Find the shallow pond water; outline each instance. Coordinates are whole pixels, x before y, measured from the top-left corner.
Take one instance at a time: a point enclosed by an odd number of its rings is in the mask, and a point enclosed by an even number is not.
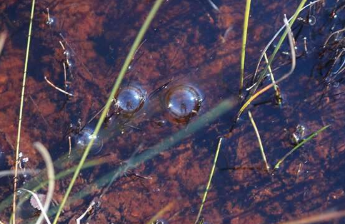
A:
[[[164,2],[136,53],[88,160],[98,159],[102,163],[82,171],[73,189],[71,204],[65,207],[59,223],[73,223],[87,208],[92,200],[98,201],[98,206],[88,218],[87,223],[145,223],[165,207],[165,212],[156,219],[163,223],[194,223],[208,179],[219,138],[223,137],[222,145],[211,187],[202,214],[205,223],[278,223],[328,211],[344,209],[344,175],[345,161],[343,85],[344,60],[342,55],[334,62],[341,48],[342,33],[330,39],[326,47],[322,47],[330,34],[342,28],[345,23],[344,3],[335,1],[322,2],[304,10],[293,27],[296,44],[297,61],[296,68],[290,77],[279,84],[283,100],[280,106],[274,104],[274,90],[267,91],[249,106],[259,130],[268,161],[271,168],[302,139],[328,124],[332,125],[287,158],[273,174],[266,172],[255,133],[246,111],[234,122],[242,101],[238,100],[243,18],[245,1],[221,0],[207,0],[187,1],[174,0]],[[24,111],[21,147],[23,168],[44,169],[43,161],[31,145],[38,140],[48,148],[54,160],[57,173],[76,165],[84,146],[90,139],[92,131],[134,39],[154,1],[67,0],[51,1],[37,1],[34,20]],[[13,166],[21,86],[31,2],[12,0],[0,4],[0,27],[9,34],[0,57],[0,143],[2,168]],[[295,0],[283,1],[253,1],[248,33],[245,86],[250,88],[252,77],[262,50],[283,23],[284,14],[291,18],[300,2]],[[1,178],[0,221],[9,222],[12,187],[10,178]],[[275,77],[282,77],[290,68],[289,45],[285,41],[272,66]],[[57,181],[53,199],[59,204],[72,177],[67,176]],[[145,158],[144,162],[114,179],[113,172],[133,158]],[[221,102],[230,102],[232,107],[215,119],[211,115]],[[19,179],[30,190],[41,181],[30,175]],[[37,217],[37,211],[30,214],[18,214],[19,222],[25,223]],[[46,80],[73,95],[68,96],[52,87]],[[69,157],[69,136],[73,147]],[[204,124],[202,128],[194,124],[199,121]],[[263,84],[268,85],[271,79],[266,79]],[[302,134],[297,127],[305,127]],[[268,55],[274,51],[269,47]],[[188,135],[181,138],[180,133]]]

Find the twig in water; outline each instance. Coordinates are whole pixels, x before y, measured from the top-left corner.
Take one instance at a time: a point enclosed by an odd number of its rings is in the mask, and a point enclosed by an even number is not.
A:
[[[203,196],[202,203],[199,210],[195,223],[196,224],[197,224],[200,218],[203,208],[204,204],[206,200],[207,194],[209,190],[211,184],[212,178],[213,177],[215,168],[219,153],[221,145],[222,139],[223,138],[220,138],[218,144],[216,153],[213,164],[209,178],[206,189]]]
[[[51,81],[50,82],[46,76],[44,76],[45,79],[48,84],[57,90],[67,95],[72,96],[73,96],[73,94],[69,93],[53,84]]]
[[[68,137],[69,149],[68,155],[70,156],[71,154],[72,149],[71,136],[69,135]]]
[[[270,167],[269,167],[266,157],[262,143],[260,135],[255,122],[250,111],[248,111],[248,114],[251,122],[255,131],[258,141],[262,157],[264,161],[267,171],[269,172]]]
[[[337,31],[336,31],[331,34],[330,35],[326,40],[324,44],[323,43],[323,48],[325,48],[328,42],[331,38],[333,36],[345,31],[345,28],[341,29]]]
[[[93,210],[95,205],[96,205],[96,202],[94,201],[92,201],[86,210],[81,216],[76,219],[77,224],[80,224],[80,221],[89,213]]]

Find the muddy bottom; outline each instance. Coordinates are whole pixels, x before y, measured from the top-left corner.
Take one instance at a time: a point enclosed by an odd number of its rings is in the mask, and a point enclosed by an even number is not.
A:
[[[154,217],[154,223],[195,223],[212,166],[219,138],[223,137],[220,152],[212,182],[201,217],[204,223],[258,224],[263,223],[279,223],[304,217],[344,209],[344,179],[345,159],[343,85],[344,70],[343,32],[331,34],[342,29],[345,23],[344,3],[332,1],[313,4],[302,11],[292,27],[296,46],[296,67],[291,75],[279,84],[283,102],[278,106],[273,88],[254,100],[237,121],[236,116],[243,103],[249,99],[255,70],[262,50],[283,24],[284,13],[290,19],[301,2],[293,0],[279,2],[271,0],[252,2],[245,61],[244,99],[239,99],[240,62],[245,1],[220,0],[176,1],[164,2],[136,52],[104,123],[87,160],[90,166],[82,171],[73,188],[70,199],[59,219],[59,223],[72,223],[85,212],[92,200],[97,204],[81,223],[148,223]],[[129,50],[153,3],[147,0],[137,1],[46,0],[36,2],[27,75],[20,148],[20,169],[42,169],[43,172],[19,177],[20,186],[32,190],[46,179],[45,166],[40,154],[33,148],[33,143],[39,141],[47,147],[53,159],[56,175],[75,166],[89,141],[98,119]],[[31,5],[31,1],[10,0],[0,5],[0,28],[8,34],[0,60],[0,170],[13,169],[14,163],[21,89]],[[291,154],[274,172],[267,172],[254,129],[248,115],[250,109],[258,129],[271,171],[281,158],[299,143],[326,125],[332,125]],[[0,221],[8,223],[11,213],[12,177],[0,177]],[[289,43],[285,40],[272,65],[272,69],[276,80],[288,72],[291,66],[291,56]],[[60,176],[56,183],[51,212],[51,221],[72,178],[70,174]],[[18,207],[17,223],[34,223],[40,212],[27,201]],[[278,42],[278,38],[266,52],[270,56]],[[271,83],[271,79],[268,75],[258,89]],[[44,195],[48,188],[44,187],[36,191]],[[261,63],[259,69],[263,71],[265,64]],[[136,165],[124,171],[123,167]]]

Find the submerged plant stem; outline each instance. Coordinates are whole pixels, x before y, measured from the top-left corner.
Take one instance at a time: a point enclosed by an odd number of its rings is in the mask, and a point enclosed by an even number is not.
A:
[[[201,205],[196,219],[195,224],[197,224],[200,218],[203,208],[205,202],[207,197],[207,194],[210,188],[212,179],[217,161],[220,149],[222,140],[222,138],[220,138],[218,144],[217,149],[214,160],[212,168],[210,174],[206,189],[204,193]]]
[[[18,172],[19,158],[21,131],[22,122],[23,114],[24,99],[25,93],[26,80],[28,64],[29,55],[30,49],[31,37],[33,20],[34,14],[35,4],[35,0],[32,0],[32,4],[30,18],[29,29],[28,33],[27,44],[25,60],[23,76],[20,106],[18,125],[17,139],[15,157],[15,172],[13,186],[14,187],[13,192],[14,192],[13,197],[12,216],[12,220],[14,224],[16,223],[16,205],[17,195],[16,191],[17,191]]]
[[[164,0],[156,0],[152,8],[144,22],[130,50],[122,67],[118,77],[113,87],[109,97],[103,111],[102,112],[99,120],[94,131],[93,136],[97,136],[102,124],[105,119],[114,97],[117,92],[126,72],[131,61],[132,61],[133,57],[145,34],[150,24]],[[52,224],[56,224],[64,206],[66,203],[70,193],[84,163],[94,142],[95,138],[91,138],[91,140],[87,146],[83,155],[73,176],[70,183],[68,188],[60,205],[54,220]]]

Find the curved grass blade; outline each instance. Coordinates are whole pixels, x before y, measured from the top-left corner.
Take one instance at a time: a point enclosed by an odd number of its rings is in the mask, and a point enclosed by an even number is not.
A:
[[[286,29],[282,35],[278,43],[269,59],[267,64],[265,68],[258,78],[258,80],[255,85],[251,90],[251,93],[254,93],[257,89],[259,85],[265,77],[269,67],[271,66],[274,60],[276,55],[285,39],[288,34],[288,29]],[[290,22],[289,23],[290,28],[294,23],[302,9],[306,2],[306,0],[302,0],[295,12]],[[254,78],[255,80],[255,77]]]
[[[263,93],[265,92],[274,86],[274,85],[279,83],[289,77],[293,72],[295,68],[296,64],[296,55],[294,45],[294,41],[292,32],[287,19],[285,16],[284,21],[288,35],[289,42],[291,54],[291,67],[289,71],[285,74],[278,80],[274,83],[272,83],[268,85],[256,92],[243,104],[238,113],[237,116],[236,120],[238,120],[244,111],[251,103],[254,100]]]
[[[280,159],[274,167],[274,170],[278,169],[282,162],[295,151],[309,141],[315,137],[320,133],[327,129],[331,125],[327,125],[323,127],[309,136],[309,137],[305,139],[298,144],[292,149],[281,159]]]
[[[248,115],[252,124],[257,137],[261,153],[262,157],[266,167],[266,169],[269,173],[270,168],[266,158],[265,152],[263,146],[259,132],[255,122],[250,111],[248,111]]]

